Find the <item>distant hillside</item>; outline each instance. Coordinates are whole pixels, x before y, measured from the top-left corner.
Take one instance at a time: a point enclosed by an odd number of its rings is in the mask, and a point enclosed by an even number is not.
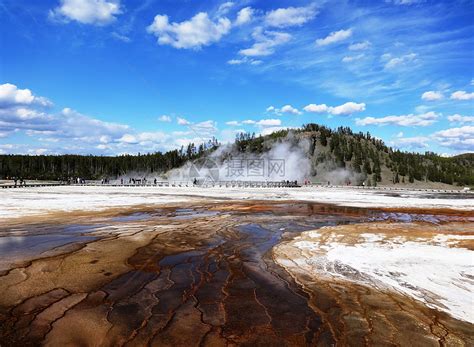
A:
[[[235,148],[242,153],[247,152],[262,153],[270,150],[276,143],[291,142],[305,149],[308,158],[311,162],[310,177],[313,182],[328,182],[342,184],[360,184],[364,183],[369,185],[426,182],[437,182],[452,185],[474,185],[474,153],[468,153],[452,157],[442,157],[429,151],[424,154],[405,152],[393,149],[385,145],[383,141],[374,137],[368,133],[354,133],[349,127],[340,127],[335,130],[316,124],[307,124],[300,129],[279,131],[264,137],[256,137],[250,134],[241,134],[236,138]]]
[[[220,144],[215,140],[197,147],[193,144],[174,151],[141,155],[127,155],[114,157],[67,155],[52,156],[0,155],[0,177],[21,177],[29,179],[55,179],[71,177],[82,177],[88,179],[97,179],[105,176],[116,177],[131,172],[143,172],[162,174],[171,169],[180,167],[188,161],[212,156],[222,162],[227,157],[239,155],[262,155],[273,152],[278,144],[284,144],[291,148],[297,148],[305,162],[305,173],[304,178],[316,182],[359,185],[415,184],[435,182],[441,184],[474,186],[474,153],[469,153],[451,157],[442,157],[429,151],[423,154],[404,152],[387,147],[383,141],[374,137],[368,133],[354,133],[349,127],[341,127],[335,130],[316,124],[308,124],[297,130],[283,130],[264,136],[256,136],[252,134],[239,134],[233,144],[216,151]]]

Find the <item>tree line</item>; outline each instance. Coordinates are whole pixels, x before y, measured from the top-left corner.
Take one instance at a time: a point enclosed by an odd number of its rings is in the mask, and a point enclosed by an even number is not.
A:
[[[197,145],[191,143],[181,149],[168,151],[164,153],[160,152],[149,154],[110,156],[78,155],[0,155],[0,178],[15,178],[50,180],[64,180],[73,177],[80,177],[86,179],[99,179],[103,177],[116,177],[133,171],[138,172],[163,173],[171,169],[182,166],[186,161],[198,158],[216,149],[219,145],[218,141],[214,138],[208,142]]]
[[[389,169],[392,175],[392,183],[422,181],[428,181],[462,185],[474,185],[474,154],[470,153],[452,157],[443,157],[432,152],[420,153],[400,151],[387,146],[382,140],[372,136],[369,132],[354,132],[348,127],[340,127],[335,130],[322,125],[310,123],[298,129],[277,131],[265,136],[257,136],[253,133],[237,133],[233,146],[238,152],[262,153],[269,150],[276,141],[298,141],[302,138],[308,139],[310,144],[308,158],[321,162],[329,159],[315,151],[318,146],[326,149],[337,167],[350,169],[369,178],[374,185],[382,180],[382,170]],[[104,177],[116,177],[132,171],[138,172],[163,173],[171,169],[182,166],[186,161],[199,158],[219,147],[219,142],[214,138],[207,143],[196,145],[192,143],[178,150],[145,154],[112,156],[76,155],[0,155],[0,177],[18,177],[30,179],[62,179],[72,177],[81,177],[87,179],[98,179]]]

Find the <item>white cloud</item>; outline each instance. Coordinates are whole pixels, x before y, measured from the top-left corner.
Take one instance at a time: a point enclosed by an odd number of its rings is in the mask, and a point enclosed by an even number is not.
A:
[[[438,91],[427,91],[422,94],[421,98],[426,101],[433,101],[440,100],[444,98],[443,93]]]
[[[351,56],[346,56],[342,58],[342,62],[347,63],[358,60],[362,59],[364,56],[364,54],[357,54],[359,55]]]
[[[352,44],[349,46],[349,50],[355,51],[364,50],[368,49],[371,45],[372,44],[368,41],[365,41],[361,42]]]
[[[250,58],[246,56],[245,56],[241,59],[232,59],[227,61],[228,64],[231,65],[238,65],[245,64],[256,65],[260,65],[263,61],[261,60]]]
[[[324,46],[338,42],[342,41],[348,38],[352,35],[352,29],[349,29],[345,30],[340,30],[335,32],[331,32],[327,37],[321,39],[317,39],[316,41],[316,45],[320,46]]]
[[[461,150],[474,151],[474,126],[462,126],[464,127],[452,128],[436,132],[433,136],[442,146],[447,147],[452,149]]]
[[[287,43],[291,39],[291,35],[287,33],[271,31],[263,31],[262,28],[258,28],[254,31],[253,36],[256,42],[249,48],[240,50],[239,54],[252,57],[257,56],[266,56],[270,55],[274,53],[275,47]]]
[[[241,124],[250,125],[257,123],[253,120],[245,120],[241,122],[243,123]]]
[[[0,106],[0,137],[8,138],[11,134],[19,132],[31,137],[40,142],[42,146],[37,146],[33,143],[28,145],[19,145],[13,149],[7,149],[11,153],[26,153],[29,149],[33,154],[37,150],[47,149],[49,153],[75,153],[88,154],[93,153],[107,154],[149,152],[160,150],[168,150],[176,148],[182,143],[206,141],[217,131],[216,122],[208,121],[193,124],[182,118],[180,122],[187,125],[187,132],[182,134],[186,138],[177,138],[177,134],[168,134],[160,132],[138,132],[124,124],[103,121],[80,113],[70,108],[64,108],[59,114],[51,114],[44,111],[41,103],[36,103],[34,94],[30,91],[17,93],[15,88],[8,86],[3,91],[3,102]],[[195,134],[197,139],[188,137]]]
[[[110,23],[117,18],[114,16],[121,14],[120,1],[118,0],[61,0],[59,6],[54,9],[49,11],[49,17],[54,20],[64,21],[66,22],[73,20],[84,24],[105,25]]]
[[[95,141],[105,134],[114,138],[122,135],[129,130],[129,126],[122,124],[102,121],[82,114],[70,108],[64,108],[61,113],[61,117],[58,118],[58,126],[54,136],[78,138],[88,141]]]
[[[451,99],[456,100],[473,100],[474,98],[474,92],[470,93],[469,93],[465,91],[457,91],[453,93],[452,93],[450,97]]]
[[[173,119],[169,116],[167,115],[163,115],[159,117],[158,120],[162,122],[171,122],[172,120]]]
[[[278,27],[280,28],[294,26],[299,26],[311,20],[316,16],[317,12],[316,7],[313,5],[303,7],[295,7],[281,8],[268,12],[265,16],[265,24],[270,27]]]
[[[255,121],[255,125],[263,127],[276,126],[280,126],[281,124],[281,120],[277,119],[263,119],[256,122]]]
[[[450,122],[457,123],[462,123],[460,124],[469,123],[474,123],[474,116],[463,116],[458,114],[454,114],[447,117]]]
[[[403,138],[404,134],[403,132],[399,132],[395,137],[399,138]]]
[[[356,124],[361,126],[372,125],[376,125],[380,126],[387,125],[412,126],[428,126],[436,122],[438,118],[438,114],[433,111],[422,114],[414,115],[414,114],[394,116],[389,116],[378,118],[371,117],[367,117],[362,119],[356,119]]]
[[[231,59],[226,62],[230,65],[237,65],[244,64],[246,61],[243,59]]]
[[[159,45],[170,45],[176,48],[199,48],[219,41],[225,35],[231,30],[231,21],[225,17],[219,18],[214,23],[205,12],[200,12],[189,20],[178,23],[170,23],[167,15],[156,15],[152,24],[147,27],[147,32],[155,35],[158,39]]]
[[[366,104],[364,103],[347,102],[345,104],[331,108],[330,113],[334,115],[347,115],[355,113],[364,111],[366,107]]]
[[[200,135],[209,136],[217,132],[217,126],[216,122],[211,120],[201,122],[197,123],[193,123],[188,127]]]
[[[187,125],[191,124],[190,122],[183,118],[179,117],[177,117],[177,121],[178,125]]]
[[[418,54],[412,53],[398,57],[392,58],[385,64],[385,68],[388,69],[393,69],[402,66],[406,65],[406,64],[415,62]],[[382,57],[382,59],[384,59],[389,56],[385,53]]]
[[[129,134],[125,134],[119,139],[117,140],[120,142],[125,142],[123,143],[133,144],[138,143],[138,138],[137,140],[136,136]]]
[[[304,111],[312,113],[323,113],[328,112],[329,108],[326,104],[309,104],[303,108],[304,110]]]
[[[188,134],[193,134],[201,138],[201,140],[212,137],[217,131],[217,125],[215,121],[209,120],[201,122],[195,123],[189,121],[181,117],[177,117],[177,123],[180,125],[185,126],[189,129],[190,133]]]
[[[298,115],[302,113],[298,110],[299,109],[292,107],[294,106],[288,105],[284,105],[280,110],[281,113],[286,113]]]
[[[252,21],[254,10],[250,7],[246,7],[244,8],[243,8],[238,12],[237,17],[234,23],[234,25],[238,26],[246,24]]]
[[[232,8],[235,4],[234,3],[229,1],[230,2],[226,2],[220,5],[216,13],[216,16],[219,17],[226,15]]]
[[[40,106],[51,106],[52,104],[49,100],[43,97],[34,96],[29,89],[18,89],[16,85],[10,83],[0,84],[0,107],[10,107],[24,105],[30,105],[34,104]]]
[[[120,144],[134,144],[134,145],[138,144],[142,146],[153,145],[151,144],[162,143],[168,140],[170,140],[170,136],[165,133],[161,132],[144,132],[140,133],[130,134],[125,134],[119,139],[116,141]]]
[[[295,127],[287,127],[276,126],[272,127],[268,127],[264,128],[261,130],[260,135],[265,136],[273,133],[279,131],[288,129],[292,129]]]
[[[347,102],[341,105],[333,107],[325,104],[310,104],[304,107],[305,112],[318,113],[329,113],[335,115],[349,115],[355,113],[364,111],[366,108],[366,104],[364,103]]]
[[[302,113],[301,111],[291,105],[287,104],[280,108],[275,108],[277,107],[271,106],[267,107],[266,112],[274,113],[278,115],[282,115],[284,113],[298,115]]]
[[[429,147],[427,142],[431,139],[429,137],[421,136],[416,136],[414,137],[406,137],[408,138],[399,137],[394,141],[391,142],[391,144],[397,147],[403,147],[413,149],[420,149]]]
[[[474,79],[471,79],[470,85],[471,84],[473,87],[474,85]]]

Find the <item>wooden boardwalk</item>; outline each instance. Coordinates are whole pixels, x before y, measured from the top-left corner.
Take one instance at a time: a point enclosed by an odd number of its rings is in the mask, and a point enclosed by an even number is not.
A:
[[[32,183],[20,185],[8,184],[0,185],[1,189],[15,189],[39,187],[66,186],[95,186],[118,187],[177,187],[222,188],[301,188],[302,186],[294,182],[280,181],[216,181],[202,182],[195,185],[192,181],[160,181],[156,183],[152,182],[131,184],[127,183],[122,184],[118,183],[112,183],[102,184],[99,182],[88,182],[81,184],[69,184],[61,182],[51,183]],[[367,186],[354,186],[334,185],[312,184],[307,184],[302,187],[321,188],[369,190],[386,191],[412,191],[436,193],[441,193],[474,194],[474,191],[459,189],[440,189],[393,187],[387,187],[381,186],[377,187]]]

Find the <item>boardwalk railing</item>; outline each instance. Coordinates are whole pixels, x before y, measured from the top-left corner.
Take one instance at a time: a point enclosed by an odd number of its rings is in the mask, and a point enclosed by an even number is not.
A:
[[[87,181],[84,183],[77,183],[69,184],[66,182],[58,182],[42,183],[38,182],[25,184],[0,184],[0,188],[6,189],[9,188],[46,187],[55,186],[94,186],[117,187],[190,187],[211,188],[215,187],[224,188],[299,188],[300,186],[294,182],[280,181],[214,181],[202,182],[195,184],[191,181],[157,181],[156,183],[152,181],[144,183],[109,183],[103,184],[96,181]],[[323,185],[325,184],[307,184],[302,187],[318,188],[347,189],[366,190],[389,191],[412,191],[438,193],[455,193],[474,194],[474,191],[463,189],[440,189],[418,188],[394,187],[381,186],[377,187],[369,186]]]
[[[297,183],[293,182],[273,181],[214,181],[200,182],[195,184],[191,181],[159,181],[155,183],[153,182],[139,183],[113,183],[103,184],[99,182],[87,182],[83,184],[75,184],[73,185],[92,186],[107,186],[144,187],[200,187],[204,188],[219,187],[231,188],[236,187],[247,188],[245,187],[254,188],[268,188],[289,187],[291,188],[296,187],[300,187]]]
[[[56,183],[37,183],[17,184],[0,184],[0,188],[6,189],[9,188],[20,188],[35,187],[39,187],[58,186],[64,186],[69,184],[65,183],[58,182]]]

